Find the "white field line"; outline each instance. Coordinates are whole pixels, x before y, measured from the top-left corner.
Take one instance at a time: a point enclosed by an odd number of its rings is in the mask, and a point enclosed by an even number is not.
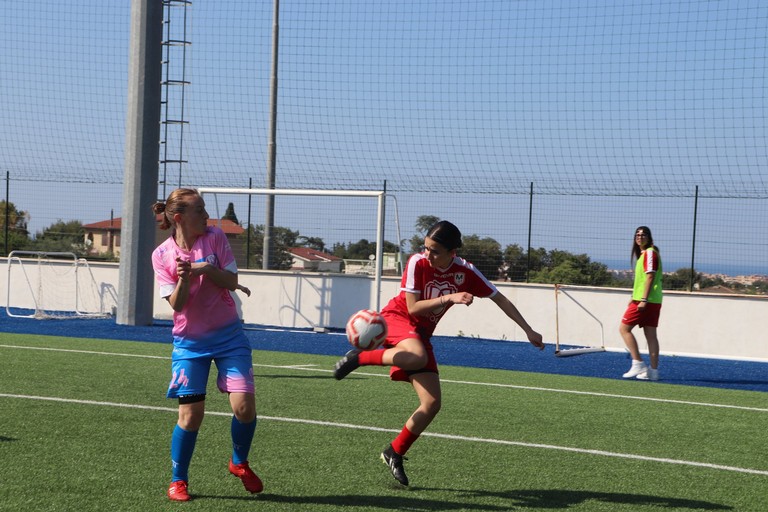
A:
[[[441,383],[492,387],[577,395],[655,402],[682,405],[742,410],[764,413],[768,413],[768,408],[763,408],[704,402],[700,402],[627,395],[553,388],[469,381],[446,379],[441,378]],[[23,349],[61,352],[128,357],[170,360],[171,357],[83,350],[42,347],[30,347],[0,344],[0,348]],[[318,368],[314,365],[307,364],[289,365],[274,365],[254,364],[254,367],[298,370],[331,373],[331,369]],[[358,370],[354,375],[389,378],[389,374],[367,372]]]
[[[647,397],[594,392],[548,388],[531,386],[525,386],[502,384],[471,382],[473,381],[461,381],[441,379],[441,382],[446,382],[469,385],[480,385],[492,387],[512,388],[530,390],[534,390],[569,394],[584,395],[608,398],[615,398],[646,401],[697,406],[734,409],[761,412],[768,412],[768,408],[763,408],[711,403]]]
[[[465,436],[425,432],[421,436],[476,443],[485,443],[499,445],[559,451],[642,461],[672,464],[732,472],[768,476],[768,470],[763,470],[675,459],[652,457],[599,450],[584,449],[565,446]],[[173,407],[166,407],[96,401],[27,395],[0,393],[1,398],[47,401],[85,405],[103,406],[176,413],[177,409]],[[399,429],[392,429],[369,426],[294,418],[263,416],[259,415],[260,420],[275,421],[328,427],[381,432],[398,433]],[[231,417],[231,412],[206,411],[206,415]]]

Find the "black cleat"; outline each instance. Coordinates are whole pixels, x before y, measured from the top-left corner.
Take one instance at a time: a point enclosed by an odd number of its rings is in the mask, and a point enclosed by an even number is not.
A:
[[[390,443],[381,454],[381,459],[389,468],[394,478],[401,484],[408,487],[409,482],[404,470],[403,464],[403,460],[407,460],[406,458],[396,453]]]
[[[361,351],[358,349],[352,349],[345,354],[335,365],[334,370],[334,376],[336,380],[340,380],[346,377],[347,375],[360,366],[358,356]]]

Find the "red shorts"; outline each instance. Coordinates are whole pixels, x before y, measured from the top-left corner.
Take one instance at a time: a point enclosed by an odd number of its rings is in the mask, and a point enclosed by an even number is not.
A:
[[[427,364],[423,368],[416,370],[405,370],[393,365],[390,369],[390,376],[391,380],[409,382],[411,375],[427,372],[439,373],[436,360],[430,338],[420,333],[418,328],[410,322],[410,318],[395,311],[390,311],[383,312],[386,320],[388,331],[387,338],[384,344],[385,348],[396,347],[402,340],[415,338],[421,341],[425,347],[428,358]]]
[[[658,327],[661,307],[661,303],[647,303],[642,311],[637,308],[641,301],[633,301],[628,306],[622,318],[621,323],[630,326],[638,325],[641,327]]]

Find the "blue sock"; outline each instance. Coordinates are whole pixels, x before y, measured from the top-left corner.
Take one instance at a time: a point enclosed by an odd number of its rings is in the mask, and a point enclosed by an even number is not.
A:
[[[241,423],[234,415],[231,422],[231,434],[233,446],[233,454],[232,459],[234,464],[240,464],[247,461],[249,452],[254,435],[257,422],[256,417],[251,423],[245,424]]]
[[[177,424],[172,435],[171,448],[172,470],[172,481],[176,481],[181,480],[188,481],[188,470],[195,446],[198,433],[197,431],[187,431],[183,429]]]

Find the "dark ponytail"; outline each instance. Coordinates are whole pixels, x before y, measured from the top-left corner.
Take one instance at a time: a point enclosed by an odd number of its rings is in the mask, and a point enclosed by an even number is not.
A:
[[[432,226],[427,233],[426,237],[430,238],[444,247],[449,250],[454,250],[462,247],[462,236],[460,230],[455,225],[448,221],[439,221]]]

